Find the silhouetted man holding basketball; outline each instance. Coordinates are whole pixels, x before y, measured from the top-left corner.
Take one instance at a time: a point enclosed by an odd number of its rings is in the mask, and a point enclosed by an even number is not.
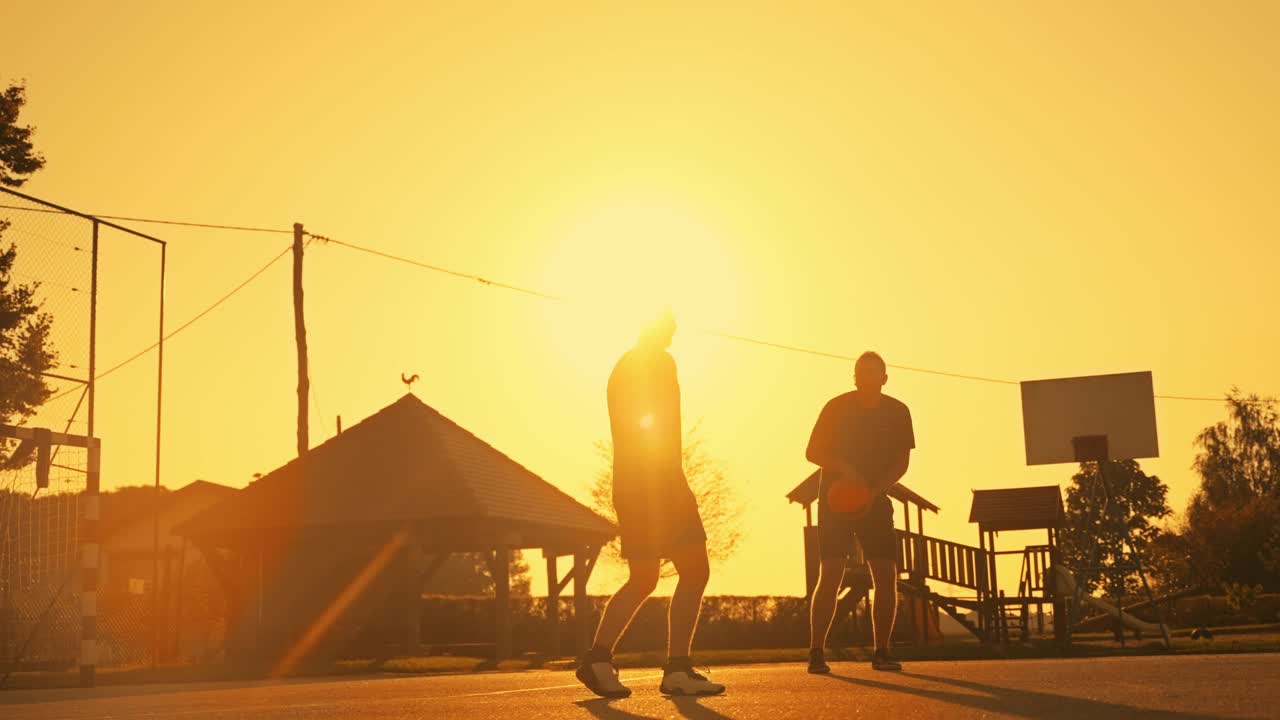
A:
[[[600,621],[592,648],[583,658],[576,675],[590,689],[602,697],[628,697],[632,691],[620,683],[611,652],[638,609],[657,586],[662,559],[671,559],[680,578],[670,603],[668,657],[659,691],[669,695],[713,695],[726,689],[695,670],[689,655],[709,571],[706,537],[695,499],[683,472],[680,397],[675,361],[667,351],[676,329],[674,318],[667,312],[645,328],[635,346],[619,359],[608,381],[608,401],[613,447],[613,497],[621,538],[621,555],[628,561],[629,579],[608,602]]]
[[[855,391],[839,395],[825,405],[812,432],[805,457],[821,467],[819,502],[820,575],[811,602],[811,636],[809,673],[830,673],[823,655],[847,561],[857,539],[870,568],[874,587],[873,608],[874,654],[871,667],[878,670],[901,670],[901,665],[890,656],[890,640],[896,613],[897,598],[896,537],[891,500],[884,493],[907,472],[910,450],[915,446],[912,422],[907,405],[881,392],[887,380],[886,364],[878,354],[867,351],[855,363]]]

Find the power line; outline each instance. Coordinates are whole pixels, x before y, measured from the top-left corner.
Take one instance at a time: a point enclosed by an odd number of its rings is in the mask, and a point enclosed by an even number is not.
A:
[[[363,246],[318,235],[308,234],[313,238],[322,242],[335,244],[354,250],[455,277],[474,281],[483,285],[507,290],[548,300],[563,301],[562,297],[537,290],[492,280],[484,277],[410,259]]]
[[[566,301],[565,297],[538,290],[490,280],[483,277],[404,257],[356,244],[316,235],[310,235],[315,239],[439,273],[475,281],[483,285],[507,290],[527,295],[555,301]],[[702,329],[706,334],[738,342],[819,357],[849,361],[857,361],[854,356],[807,348],[710,329]],[[1020,381],[960,373],[906,365],[886,364],[891,368],[909,372],[1002,385],[1020,385]],[[1226,396],[1220,397],[1173,395],[1157,395],[1156,399],[1175,401],[1224,402]]]
[[[292,234],[292,229],[285,229],[195,222],[98,214],[86,214],[91,217],[105,219],[167,225],[252,232],[283,234]],[[70,214],[64,211],[48,208],[38,208],[0,204],[0,209],[6,209],[62,215]]]
[[[714,336],[735,341],[820,357],[850,361],[857,361],[855,356],[834,353],[764,340],[712,330],[704,329],[704,333]],[[1011,385],[1018,385],[1017,381],[936,370],[889,363],[885,363],[888,368],[906,371],[996,384]]]
[[[162,340],[154,343],[97,375],[95,381],[105,377],[136,360],[157,347],[164,340],[169,340],[201,319],[248,285],[262,274],[284,256],[291,251],[292,245],[285,247],[282,251],[236,286],[213,303],[175,329],[164,336]],[[50,401],[58,399],[79,388],[73,388],[49,399]]]
[[[1224,402],[1228,399],[1225,395],[1220,397],[1196,396],[1166,395],[1158,394],[1153,396],[1157,399],[1177,401],[1193,401],[1216,402]],[[1264,398],[1254,401],[1243,398],[1239,400],[1246,404],[1261,403],[1268,401]]]
[[[246,226],[228,225],[142,218],[106,215],[96,215],[96,217],[107,219],[136,222],[201,228],[279,234],[292,234],[292,230]]]
[[[45,242],[71,250],[75,252],[89,252],[85,249],[75,245],[48,237],[25,228],[10,225],[5,231],[7,233],[11,232],[26,235],[30,238]],[[0,205],[0,208],[9,206]]]
[[[33,282],[43,285],[48,284],[75,292],[80,293],[84,292],[83,289],[70,285],[56,281],[45,279],[37,276],[22,272],[13,271],[11,270],[9,274],[19,277],[25,278]]]

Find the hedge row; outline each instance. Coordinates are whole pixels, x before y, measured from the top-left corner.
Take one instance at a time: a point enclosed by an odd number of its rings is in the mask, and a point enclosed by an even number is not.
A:
[[[773,596],[721,596],[707,596],[702,605],[695,647],[703,649],[781,648],[802,646],[808,639],[808,599],[803,597]],[[430,645],[449,645],[493,642],[495,637],[494,606],[493,597],[425,596],[422,600],[421,642]],[[1252,607],[1232,609],[1222,596],[1198,596],[1183,598],[1165,608],[1165,620],[1175,627],[1217,626],[1280,622],[1280,595],[1259,595]],[[545,598],[515,597],[511,598],[511,622],[515,652],[545,650],[549,633]],[[620,651],[662,650],[666,645],[668,597],[652,597],[641,607],[619,646]],[[561,647],[567,653],[576,645],[571,597],[559,599]],[[833,630],[832,642],[850,644],[868,639],[854,636],[853,625],[841,620]],[[595,627],[607,597],[591,597],[591,628]],[[1154,621],[1158,613],[1150,608],[1136,613]],[[902,621],[895,630],[907,629]]]
[[[705,649],[797,647],[808,641],[808,600],[802,597],[756,596],[710,596],[705,598],[701,609],[696,646]],[[429,645],[441,645],[492,642],[495,636],[494,600],[490,597],[426,596],[422,602],[422,641]],[[546,598],[511,598],[511,618],[514,648],[516,652],[545,650],[550,630]],[[651,597],[640,609],[619,646],[620,651],[660,650],[666,646],[668,597]],[[561,646],[567,652],[574,648],[573,598],[561,598],[558,607],[561,626]],[[607,597],[591,597],[591,628],[595,626]]]

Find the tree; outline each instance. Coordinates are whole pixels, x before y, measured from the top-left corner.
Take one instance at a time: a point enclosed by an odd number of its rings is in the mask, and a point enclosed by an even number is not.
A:
[[[19,187],[24,184],[28,176],[43,167],[45,159],[35,152],[31,139],[36,128],[18,125],[18,117],[26,101],[25,86],[20,83],[10,86],[0,93],[0,184],[10,187]]]
[[[1082,463],[1066,492],[1066,514],[1061,544],[1065,561],[1070,567],[1078,568],[1077,576],[1091,593],[1101,586],[1111,597],[1136,593],[1141,586],[1135,573],[1108,573],[1082,570],[1090,565],[1107,567],[1132,563],[1131,547],[1144,557],[1161,530],[1151,523],[1172,514],[1167,502],[1167,486],[1158,477],[1145,474],[1135,460],[1110,461],[1106,469],[1106,494],[1098,484],[1099,463],[1093,462]]]
[[[52,316],[43,310],[36,296],[39,283],[21,284],[14,282],[11,272],[17,256],[16,245],[3,246],[3,234],[10,224],[0,219],[0,422],[7,424],[22,423],[52,396],[53,390],[45,381],[42,374],[56,367],[57,355],[51,346]],[[7,461],[8,455],[6,451],[0,458],[0,466]]]
[[[1274,398],[1261,398],[1257,395],[1243,396],[1236,387],[1227,395],[1228,419],[1203,430],[1195,442],[1200,449],[1194,466],[1201,476],[1201,487],[1192,504],[1214,506],[1228,503],[1237,504],[1252,497],[1274,497],[1280,494],[1280,411]]]
[[[1177,579],[1180,584],[1195,587],[1208,587],[1223,591],[1232,584],[1261,585],[1268,591],[1280,591],[1280,564],[1277,552],[1280,548],[1280,498],[1260,496],[1214,505],[1193,502],[1187,513],[1186,522],[1179,535],[1187,558],[1184,575]]]
[[[682,451],[683,470],[696,499],[706,534],[709,559],[713,562],[720,562],[732,556],[742,538],[741,521],[743,506],[723,472],[721,465],[706,452],[699,422],[685,433]],[[613,505],[612,445],[606,441],[599,441],[595,447],[603,463],[590,490],[592,508],[598,513],[616,522],[616,512]],[[619,540],[615,540],[604,548],[604,555],[612,560],[621,561]],[[663,563],[662,576],[669,577],[676,574],[669,561]]]
[[[11,273],[17,257],[17,247],[12,244],[5,248],[3,236],[11,223],[0,218],[0,423],[11,424],[23,422],[52,396],[53,390],[44,380],[43,374],[56,366],[57,356],[50,344],[52,316],[43,311],[36,294],[39,283],[19,284],[14,282]],[[24,85],[12,85],[0,94],[0,184],[12,187],[22,186],[27,176],[44,166],[44,159],[35,153],[30,139],[34,128],[18,126],[18,115],[26,100]],[[10,444],[0,444],[0,469],[10,466]]]
[[[1233,586],[1255,587],[1260,585],[1267,591],[1280,591],[1280,416],[1276,399],[1246,396],[1234,387],[1227,397],[1228,418],[1203,430],[1195,442],[1200,450],[1193,465],[1201,476],[1201,486],[1191,500],[1181,527],[1160,539],[1161,580],[1175,587],[1226,589]]]

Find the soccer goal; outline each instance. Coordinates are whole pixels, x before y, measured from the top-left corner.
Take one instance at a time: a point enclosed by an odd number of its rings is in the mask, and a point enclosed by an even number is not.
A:
[[[100,439],[42,429],[0,425],[0,552],[0,679],[17,670],[63,670],[79,665],[82,686],[93,686],[96,666],[96,603],[99,549],[98,533],[100,468]]]

